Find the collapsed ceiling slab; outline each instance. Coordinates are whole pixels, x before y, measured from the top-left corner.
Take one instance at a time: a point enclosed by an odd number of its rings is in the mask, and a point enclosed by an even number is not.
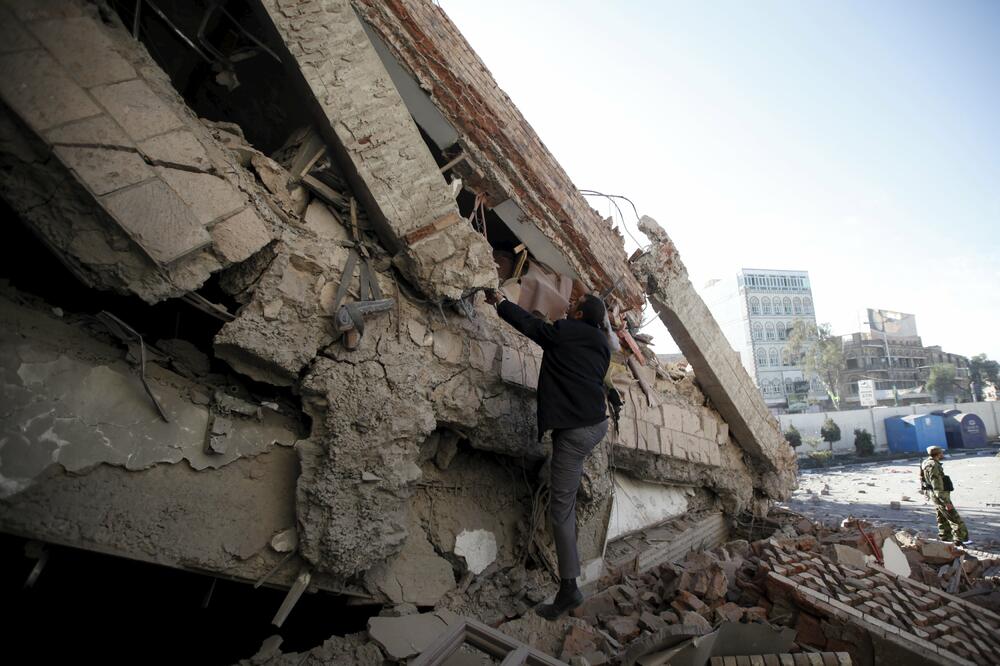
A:
[[[255,252],[272,240],[274,215],[248,192],[247,175],[213,139],[175,91],[163,73],[137,43],[117,41],[89,7],[66,2],[59,12],[34,12],[19,6],[16,14],[3,19],[25,36],[20,48],[0,55],[0,134],[3,144],[0,191],[17,212],[32,222],[35,231],[81,279],[95,287],[136,294],[149,303],[176,297],[200,288],[211,275],[233,263],[233,257]],[[213,231],[224,227],[238,215],[242,231],[238,239]]]

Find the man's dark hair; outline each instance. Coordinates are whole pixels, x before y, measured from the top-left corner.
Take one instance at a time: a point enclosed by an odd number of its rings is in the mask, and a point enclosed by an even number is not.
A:
[[[578,305],[578,309],[582,314],[582,320],[585,322],[600,328],[603,324],[606,311],[603,301],[599,297],[589,294],[585,294],[581,299]]]

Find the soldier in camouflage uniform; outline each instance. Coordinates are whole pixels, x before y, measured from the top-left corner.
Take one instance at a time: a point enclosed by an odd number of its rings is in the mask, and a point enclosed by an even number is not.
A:
[[[923,483],[922,488],[928,495],[935,505],[939,537],[942,541],[952,541],[958,546],[968,541],[968,532],[966,526],[951,502],[950,494],[952,489],[950,479],[944,473],[941,461],[944,456],[944,450],[938,446],[927,447],[928,458],[921,462],[921,478]]]

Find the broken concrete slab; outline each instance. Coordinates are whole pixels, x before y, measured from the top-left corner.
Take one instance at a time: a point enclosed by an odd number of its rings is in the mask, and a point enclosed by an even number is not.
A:
[[[882,554],[885,568],[900,576],[909,577],[911,573],[911,568],[908,559],[893,537],[888,537],[883,541]]]
[[[138,154],[121,150],[109,150],[100,148],[59,146],[55,151],[58,156],[95,195],[100,196],[149,179],[155,176],[153,172]]]
[[[408,527],[408,536],[401,551],[385,565],[377,567],[368,575],[370,582],[389,598],[394,603],[410,603],[420,606],[435,606],[455,585],[455,578],[450,563],[435,553],[434,549],[422,527],[411,523]]]
[[[181,128],[183,124],[178,115],[162,102],[144,79],[134,79],[127,81],[100,86],[90,90],[93,96],[116,121],[134,141],[141,141],[172,130]]]
[[[168,264],[211,244],[211,238],[199,221],[180,197],[161,180],[150,180],[135,187],[115,192],[101,199],[108,211],[131,238],[154,260],[163,264]]]
[[[74,82],[47,52],[39,49],[0,55],[0,70],[8,74],[0,78],[0,97],[37,133],[52,127],[99,114],[100,110],[83,89]]]
[[[175,131],[153,137],[141,142],[138,147],[148,160],[157,165],[171,167],[181,167],[206,172],[211,171],[214,167],[204,147],[189,129],[180,129]]]
[[[184,201],[202,225],[209,225],[215,221],[226,218],[242,208],[246,203],[245,196],[228,181],[222,177],[206,173],[196,173],[185,170],[166,167],[156,167],[157,173]]]
[[[852,547],[840,544],[831,544],[827,549],[827,553],[830,558],[840,564],[852,567],[859,570],[863,570],[867,567],[869,563],[874,561],[874,557]]]
[[[188,398],[199,386],[158,366],[147,363],[147,380],[170,420],[165,423],[156,412],[134,371],[124,360],[124,351],[93,336],[75,319],[63,318],[16,303],[11,292],[0,293],[0,309],[4,314],[0,328],[0,367],[4,368],[3,393],[8,412],[1,425],[6,441],[0,475],[11,480],[10,490],[20,490],[54,463],[77,473],[103,463],[138,471],[160,463],[174,463],[186,459],[194,469],[217,468],[243,456],[263,452],[278,442],[291,446],[297,437],[286,418],[272,411],[264,421],[232,421],[227,427],[225,455],[206,455],[203,449],[209,429],[209,411]],[[34,332],[29,340],[20,333],[25,330]]]
[[[120,56],[114,49],[111,41],[100,25],[91,18],[81,16],[30,23],[30,29],[33,34],[68,72],[82,85],[87,88],[102,84],[108,84],[136,78],[137,74],[129,62]]]
[[[368,632],[373,641],[378,643],[390,658],[398,660],[406,659],[421,653],[453,625],[461,621],[460,617],[448,611],[434,612],[396,617],[371,617],[368,622]]]
[[[244,261],[272,241],[272,234],[268,227],[260,218],[252,207],[246,207],[240,212],[219,222],[211,228],[212,241],[215,249],[226,261],[236,263]]]
[[[920,548],[920,552],[925,562],[933,564],[943,564],[952,562],[959,554],[958,550],[951,544],[940,541],[933,541],[929,540],[922,543]]]

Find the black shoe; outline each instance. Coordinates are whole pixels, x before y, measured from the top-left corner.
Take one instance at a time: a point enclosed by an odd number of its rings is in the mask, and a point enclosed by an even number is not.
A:
[[[537,615],[547,620],[551,621],[556,619],[565,613],[581,605],[584,599],[582,594],[574,582],[573,588],[561,587],[552,604],[542,604],[536,607],[535,611]]]

